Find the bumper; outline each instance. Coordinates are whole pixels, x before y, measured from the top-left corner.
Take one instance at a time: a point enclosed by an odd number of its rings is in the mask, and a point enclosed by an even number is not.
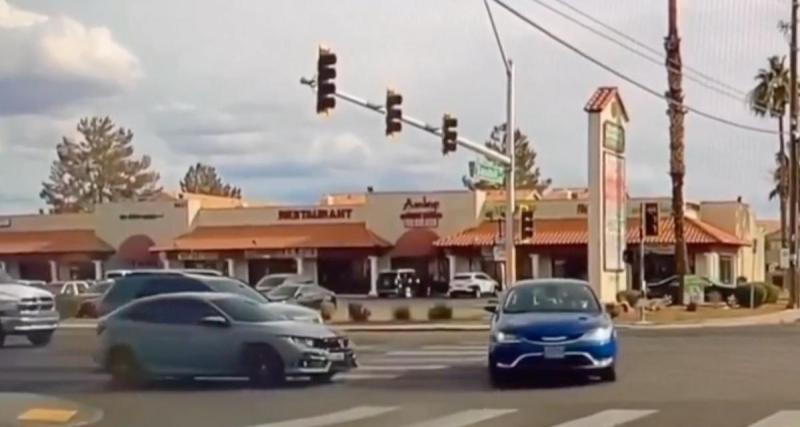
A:
[[[617,353],[616,341],[612,340],[604,343],[576,343],[565,345],[540,345],[528,343],[494,344],[490,351],[490,365],[494,368],[501,370],[575,371],[601,369],[610,367],[615,364]]]
[[[5,335],[24,335],[32,332],[47,331],[54,331],[58,326],[59,317],[56,312],[52,315],[46,316],[34,316],[4,317],[0,317],[0,327]]]
[[[348,349],[341,351],[334,351],[330,352],[322,350],[313,350],[309,349],[301,354],[296,360],[288,364],[285,368],[285,373],[290,376],[303,375],[308,375],[329,374],[348,371],[358,366],[357,362],[357,358],[352,349]]]

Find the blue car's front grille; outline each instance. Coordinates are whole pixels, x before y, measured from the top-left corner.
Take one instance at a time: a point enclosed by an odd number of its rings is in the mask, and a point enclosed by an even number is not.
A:
[[[524,337],[527,340],[537,342],[541,342],[556,343],[566,341],[571,341],[576,340],[582,336],[582,333],[566,334],[525,334]]]

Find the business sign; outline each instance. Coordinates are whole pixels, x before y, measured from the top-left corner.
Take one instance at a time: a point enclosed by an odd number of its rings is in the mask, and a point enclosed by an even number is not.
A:
[[[626,193],[624,159],[620,156],[606,151],[603,155],[603,238],[604,270],[609,271],[624,271],[624,263],[622,255],[624,247],[626,234],[625,221],[626,212],[624,210]]]
[[[288,248],[286,249],[262,250],[246,250],[244,255],[246,259],[292,258],[300,257],[303,258],[317,258],[317,249],[313,248]]]
[[[617,153],[624,153],[625,147],[625,131],[623,127],[616,123],[607,120],[603,125],[603,146]]]
[[[177,252],[177,259],[180,261],[205,261],[218,260],[220,255],[216,252],[204,252],[186,251],[184,252]]]
[[[478,181],[497,185],[501,185],[504,183],[506,174],[505,167],[492,161],[481,158],[478,161],[469,163],[470,173],[470,177]]]
[[[403,221],[405,228],[437,228],[443,215],[439,210],[440,206],[438,201],[428,199],[424,196],[420,199],[407,198],[402,208],[402,212],[399,218]]]
[[[350,219],[352,214],[353,209],[349,208],[317,208],[313,209],[296,209],[278,210],[278,220],[288,220],[292,221],[311,220]]]
[[[165,216],[162,214],[142,214],[130,213],[128,214],[123,214],[119,216],[119,219],[123,221],[130,220],[154,220],[163,218]]]

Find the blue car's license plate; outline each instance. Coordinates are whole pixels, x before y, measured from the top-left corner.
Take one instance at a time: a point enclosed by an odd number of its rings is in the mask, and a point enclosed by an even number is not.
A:
[[[544,348],[544,359],[563,359],[565,356],[565,348],[562,346],[548,346]]]

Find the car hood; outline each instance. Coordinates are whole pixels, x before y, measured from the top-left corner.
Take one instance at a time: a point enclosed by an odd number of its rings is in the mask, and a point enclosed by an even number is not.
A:
[[[25,298],[54,297],[50,292],[29,286],[17,284],[0,284],[0,299],[16,299]]]
[[[339,336],[335,331],[325,325],[305,322],[286,320],[288,321],[277,321],[249,324],[253,329],[260,330],[266,330],[272,335],[301,337],[310,338],[330,338]]]
[[[494,329],[510,333],[532,340],[538,340],[544,337],[561,337],[576,338],[594,329],[612,324],[605,314],[575,313],[565,313],[534,313],[504,314]]]
[[[269,308],[286,316],[293,320],[299,319],[318,318],[319,314],[315,310],[305,307],[297,305],[278,302],[265,303]]]

